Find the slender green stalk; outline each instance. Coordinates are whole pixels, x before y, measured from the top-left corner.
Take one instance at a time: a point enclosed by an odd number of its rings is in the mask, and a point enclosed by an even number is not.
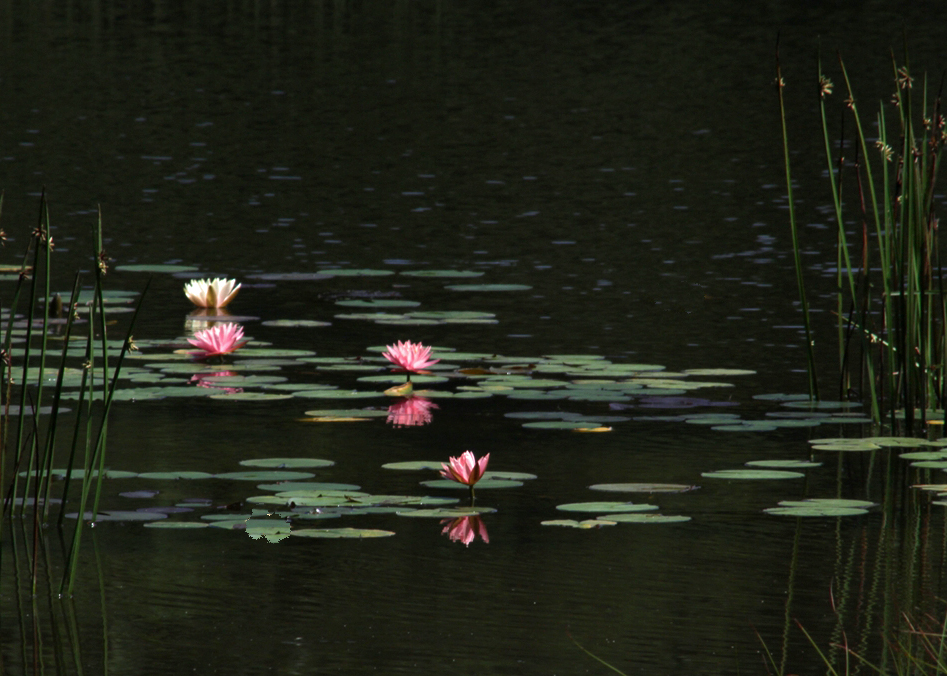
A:
[[[806,296],[796,220],[795,215],[790,162],[788,135],[783,91],[785,84],[782,76],[777,43],[776,60],[777,77],[776,81],[780,113],[788,205],[796,275],[799,296],[804,325],[807,355],[809,396],[813,399],[819,399],[814,352],[814,348],[808,303]]]

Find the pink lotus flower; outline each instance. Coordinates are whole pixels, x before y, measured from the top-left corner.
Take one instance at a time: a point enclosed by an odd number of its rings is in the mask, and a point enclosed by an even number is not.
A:
[[[431,423],[433,415],[430,410],[439,408],[433,401],[420,397],[409,397],[389,406],[387,421],[396,427],[411,426],[421,426]]]
[[[196,332],[193,338],[187,338],[188,342],[201,350],[200,358],[205,358],[227,354],[243,346],[247,341],[240,342],[244,336],[243,329],[239,324],[229,322],[216,325],[211,328]]]
[[[489,453],[477,460],[472,452],[468,450],[463,453],[460,457],[450,457],[450,465],[442,463],[443,468],[440,472],[441,475],[448,479],[473,487],[482,477],[485,471],[489,461]]]
[[[442,524],[447,523],[446,527],[442,530],[442,534],[447,534],[452,541],[457,541],[462,542],[467,546],[477,538],[478,534],[485,543],[489,543],[489,538],[487,530],[480,516],[476,515],[462,517],[452,520],[447,520],[441,521]]]
[[[185,286],[184,291],[188,298],[197,306],[208,308],[221,308],[227,305],[235,296],[241,285],[234,280],[216,278],[212,280],[206,279],[189,281]]]
[[[438,362],[440,359],[430,359],[432,348],[408,341],[400,342],[387,346],[387,351],[383,353],[384,357],[397,366],[399,370],[409,373],[418,373]]]

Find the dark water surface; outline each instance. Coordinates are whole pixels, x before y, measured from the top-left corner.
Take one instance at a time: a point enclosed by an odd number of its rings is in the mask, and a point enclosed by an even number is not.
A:
[[[833,240],[814,92],[818,42],[837,82],[834,52],[841,49],[868,111],[890,96],[890,54],[907,30],[915,72],[943,72],[947,7],[915,2],[906,14],[893,3],[420,2],[319,2],[59,3],[1,0],[0,5],[0,169],[7,264],[18,263],[46,188],[63,290],[77,267],[89,268],[89,233],[99,205],[114,265],[178,263],[245,282],[231,309],[254,339],[327,357],[368,355],[367,348],[405,339],[526,360],[549,354],[597,354],[620,363],[755,370],[755,375],[719,378],[736,386],[689,393],[724,405],[699,407],[753,418],[784,410],[753,395],[805,390],[804,362],[789,237],[772,61],[777,33],[786,77],[800,214],[818,324],[819,358],[829,372],[837,354],[829,318]],[[628,421],[601,435],[527,429],[504,413],[551,408],[495,396],[480,400],[442,400],[430,426],[396,429],[383,423],[311,424],[298,421],[308,409],[349,407],[331,400],[231,401],[185,398],[117,403],[111,419],[108,464],[129,471],[237,471],[241,459],[293,456],[333,459],[318,480],[358,484],[373,494],[417,493],[419,475],[380,469],[393,460],[443,460],[468,448],[491,453],[491,469],[536,473],[522,488],[479,493],[490,542],[451,543],[437,520],[380,515],[318,524],[393,529],[395,537],[373,540],[287,540],[273,544],[224,530],[164,530],[104,522],[90,533],[74,609],[83,673],[150,674],[219,673],[608,674],[568,637],[629,674],[743,674],[764,672],[761,638],[788,670],[809,674],[821,663],[792,621],[798,617],[824,647],[838,639],[829,597],[858,608],[848,629],[874,651],[882,621],[943,594],[943,518],[924,501],[876,481],[888,458],[815,453],[825,465],[790,483],[704,480],[700,472],[739,467],[751,460],[809,457],[809,438],[861,433],[856,425],[734,434],[682,422]],[[692,516],[688,523],[577,530],[539,526],[567,502],[648,497],[589,492],[590,484],[633,481],[699,484],[699,491],[651,496],[664,513]],[[10,533],[6,533],[0,593],[0,673],[32,670],[31,617],[63,613],[41,594],[36,614],[14,582]],[[217,480],[157,484],[128,478],[106,484],[107,509],[132,509],[206,497],[216,507],[260,494],[254,483]],[[395,326],[338,318],[337,298],[382,296],[421,301],[420,310],[494,312],[496,325]],[[189,307],[179,275],[155,274],[134,337],[171,343],[183,337]],[[837,496],[899,501],[899,521],[882,529],[882,515],[796,521],[761,513],[782,499]],[[273,282],[255,275],[331,269],[480,270],[482,283],[529,285],[523,292],[463,292],[444,288],[456,280],[392,275]],[[294,364],[279,371],[293,382],[326,382],[355,390],[358,375]],[[114,270],[109,288],[141,290],[147,274]],[[332,322],[322,328],[280,328],[261,323],[281,318]],[[64,640],[43,623],[46,668]],[[151,501],[119,496],[142,487],[162,490]],[[48,543],[55,570],[62,548],[52,528]],[[906,570],[901,598],[893,600],[888,584]],[[681,412],[634,408],[611,412],[631,416]]]

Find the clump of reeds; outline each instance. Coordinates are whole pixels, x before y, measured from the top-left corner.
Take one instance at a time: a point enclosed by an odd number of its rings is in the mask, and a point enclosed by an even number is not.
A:
[[[2,517],[27,528],[26,514],[29,507],[32,539],[32,574],[35,587],[39,545],[44,529],[54,523],[62,530],[72,475],[80,472],[82,479],[76,520],[59,589],[61,595],[72,595],[84,522],[96,518],[105,466],[107,421],[122,361],[131,346],[131,330],[141,305],[140,298],[118,357],[110,364],[102,288],[108,260],[102,245],[101,213],[92,228],[94,273],[82,359],[81,387],[70,442],[63,444],[57,443],[60,404],[68,358],[76,356],[72,336],[78,316],[81,273],[75,274],[70,300],[65,305],[51,290],[53,241],[50,231],[49,213],[45,195],[41,197],[38,224],[32,232],[9,305],[9,314],[0,360],[0,488],[2,492]],[[58,513],[52,514],[54,461],[62,462],[66,469]],[[66,312],[60,350],[56,350],[51,328],[52,315],[64,308]],[[21,300],[26,304],[25,316],[16,315]],[[22,339],[14,348],[14,336],[22,326]],[[47,364],[58,355],[58,365],[50,368]],[[55,371],[55,385],[46,386]],[[47,404],[49,413],[40,413]]]
[[[943,409],[947,393],[944,360],[947,355],[947,307],[938,242],[935,190],[942,150],[947,139],[940,89],[933,95],[925,79],[916,83],[906,60],[900,65],[892,55],[892,101],[880,105],[876,119],[878,137],[867,137],[858,103],[843,60],[838,59],[845,90],[843,125],[853,130],[854,138],[847,156],[842,137],[836,145],[830,138],[828,101],[835,87],[819,65],[817,88],[829,182],[837,229],[837,302],[839,349],[839,396],[844,399],[859,393],[868,400],[874,421],[903,419],[908,434],[918,422],[925,423],[932,409]],[[815,364],[793,205],[782,75],[777,54],[777,80],[795,261],[808,347],[810,395],[817,399]],[[856,223],[854,238],[845,228]]]

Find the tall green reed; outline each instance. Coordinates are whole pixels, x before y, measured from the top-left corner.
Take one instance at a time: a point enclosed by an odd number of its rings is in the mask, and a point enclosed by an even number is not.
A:
[[[105,467],[107,421],[122,362],[132,346],[131,334],[148,285],[142,293],[115,363],[110,363],[103,291],[108,259],[103,248],[101,213],[92,228],[94,274],[88,311],[87,331],[82,364],[82,382],[70,445],[63,450],[57,441],[67,364],[76,357],[72,339],[80,308],[82,273],[76,273],[67,308],[58,365],[50,392],[47,362],[54,360],[57,350],[51,326],[57,309],[62,309],[60,298],[52,293],[54,243],[51,230],[45,191],[41,197],[38,225],[32,231],[12,296],[2,351],[3,368],[0,380],[0,490],[4,496],[0,514],[12,524],[30,513],[33,542],[32,560],[35,568],[42,531],[50,525],[53,496],[53,468],[57,459],[66,461],[66,476],[61,495],[62,502],[56,523],[61,530],[72,474],[81,473],[81,499],[58,593],[71,596],[74,588],[84,519],[96,519]],[[26,303],[25,317],[16,313],[21,297]],[[20,402],[15,410],[10,407],[13,400]],[[91,515],[86,511],[90,498],[92,504]],[[14,339],[22,336],[15,348]],[[16,360],[23,362],[14,370]]]
[[[942,280],[934,197],[941,155],[947,136],[939,91],[932,96],[925,79],[918,88],[906,60],[900,65],[892,54],[892,102],[881,103],[874,121],[878,137],[868,137],[848,71],[840,56],[838,62],[846,94],[840,118],[855,130],[850,151],[842,141],[833,142],[829,132],[829,99],[835,87],[818,62],[818,98],[829,185],[837,230],[837,286],[835,308],[839,349],[839,394],[842,399],[860,395],[867,399],[875,422],[887,420],[894,426],[902,419],[906,433],[927,422],[931,409],[943,409],[947,394],[944,361],[947,354],[947,298]],[[795,263],[809,348],[812,344],[792,197],[783,81],[777,56],[778,88]],[[808,360],[811,393],[816,370],[814,356],[810,350]]]

